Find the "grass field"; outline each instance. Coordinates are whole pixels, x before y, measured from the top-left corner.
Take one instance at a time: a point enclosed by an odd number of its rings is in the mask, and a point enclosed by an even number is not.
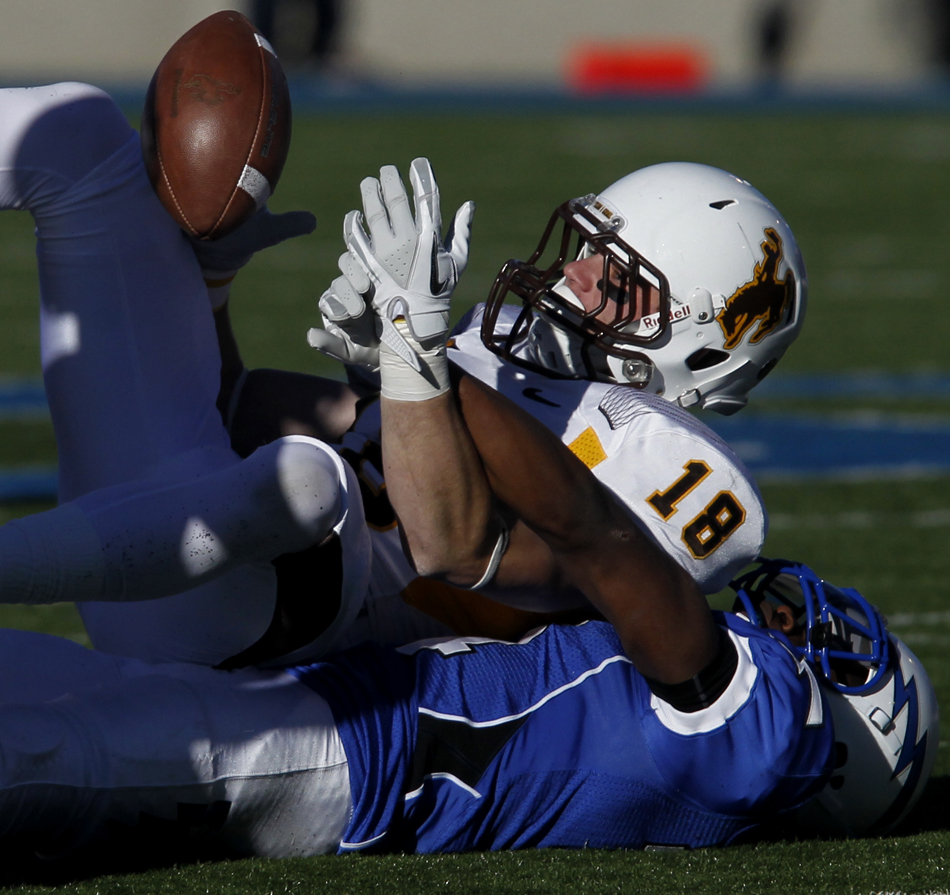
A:
[[[234,289],[233,313],[248,365],[331,372],[306,346],[303,334],[316,317],[316,298],[335,273],[342,215],[358,203],[358,180],[389,161],[405,167],[416,154],[429,155],[439,176],[446,216],[465,198],[478,201],[471,267],[460,288],[458,313],[484,296],[498,266],[510,256],[529,253],[552,209],[566,198],[601,188],[632,169],[663,160],[695,160],[722,166],[749,179],[781,208],[799,239],[810,273],[811,300],[805,331],[776,372],[950,372],[950,250],[950,117],[939,114],[786,114],[672,114],[493,116],[358,115],[296,119],[293,153],[272,208],[311,208],[319,217],[318,233],[260,256]],[[567,852],[423,858],[416,857],[177,863],[158,856],[100,855],[63,864],[43,865],[10,857],[0,875],[11,891],[239,893],[404,891],[495,892],[925,892],[950,890],[950,754],[942,741],[935,776],[919,810],[893,838],[853,842],[801,842],[786,838],[724,850],[679,854]],[[950,477],[855,482],[806,480],[762,485],[769,510],[783,521],[770,532],[767,552],[803,559],[835,583],[856,586],[894,618],[896,628],[927,664],[945,710],[950,704],[950,521],[922,527],[910,523],[914,511],[950,511]],[[0,215],[0,373],[13,376],[38,375],[36,288],[31,227],[25,214]],[[54,460],[55,448],[48,423],[0,423],[0,466]],[[795,404],[795,410],[921,414],[950,420],[950,404],[907,396],[906,400]],[[0,624],[44,630],[82,639],[81,625],[70,606],[36,609],[2,607]],[[0,507],[2,520],[37,508],[30,506]],[[776,407],[754,400],[747,414]]]

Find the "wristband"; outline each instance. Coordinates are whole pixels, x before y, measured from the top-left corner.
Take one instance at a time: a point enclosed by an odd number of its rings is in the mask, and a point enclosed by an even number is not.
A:
[[[380,365],[381,393],[384,398],[400,401],[426,401],[450,391],[450,382],[445,342],[441,338],[435,346],[427,349],[414,338],[404,318],[398,318],[393,324],[418,359],[420,369],[416,370],[384,341],[380,345]]]
[[[477,590],[489,584],[497,572],[501,561],[507,549],[509,542],[509,531],[507,526],[503,520],[499,520],[501,525],[501,529],[487,567],[479,581],[470,587],[469,590]]]

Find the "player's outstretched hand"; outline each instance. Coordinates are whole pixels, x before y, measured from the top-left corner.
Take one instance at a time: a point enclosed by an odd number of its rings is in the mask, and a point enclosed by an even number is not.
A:
[[[364,268],[373,288],[372,304],[382,323],[382,341],[416,370],[422,369],[417,353],[393,325],[393,321],[403,318],[413,339],[427,349],[445,341],[448,335],[450,298],[467,263],[474,203],[470,201],[461,205],[444,240],[441,235],[442,226],[439,191],[431,166],[427,159],[417,158],[410,165],[410,179],[413,189],[414,211],[410,208],[406,190],[395,166],[381,167],[379,179],[367,178],[362,181],[363,214],[351,211],[344,222],[344,236],[350,253]]]
[[[296,211],[278,214],[271,213],[265,204],[250,219],[229,235],[217,240],[201,240],[191,237],[191,242],[205,278],[217,280],[232,277],[249,262],[256,252],[276,245],[288,239],[312,233],[316,226],[316,220],[313,214],[307,211]]]
[[[374,372],[379,369],[379,321],[369,303],[370,281],[363,267],[347,252],[338,259],[342,276],[336,278],[320,298],[318,304],[323,320],[323,328],[313,327],[307,333],[308,343],[318,351],[347,365],[355,365]]]

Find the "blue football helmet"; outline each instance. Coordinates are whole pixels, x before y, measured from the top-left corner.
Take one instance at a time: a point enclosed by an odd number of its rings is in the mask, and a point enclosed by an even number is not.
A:
[[[920,796],[932,771],[939,742],[939,718],[935,691],[922,664],[898,637],[887,630],[885,617],[853,588],[838,588],[821,579],[806,565],[782,560],[761,560],[754,568],[731,583],[737,594],[737,610],[764,627],[760,606],[764,601],[790,607],[802,645],[788,642],[792,651],[809,662],[820,680],[835,731],[835,766],[824,789],[797,812],[797,820],[808,829],[828,834],[849,836],[886,833],[905,817]]]

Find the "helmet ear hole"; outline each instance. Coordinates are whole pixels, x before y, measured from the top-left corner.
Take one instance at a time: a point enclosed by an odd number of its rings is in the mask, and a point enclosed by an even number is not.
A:
[[[779,358],[777,357],[773,357],[761,368],[756,377],[757,381],[762,381],[774,368],[778,362]]]
[[[844,742],[838,741],[835,744],[835,759],[834,768],[837,769],[845,766],[848,760],[848,750],[847,746]]]
[[[730,356],[727,352],[716,349],[706,348],[701,348],[689,356],[686,361],[687,367],[692,371],[697,371],[707,369],[729,360]]]

